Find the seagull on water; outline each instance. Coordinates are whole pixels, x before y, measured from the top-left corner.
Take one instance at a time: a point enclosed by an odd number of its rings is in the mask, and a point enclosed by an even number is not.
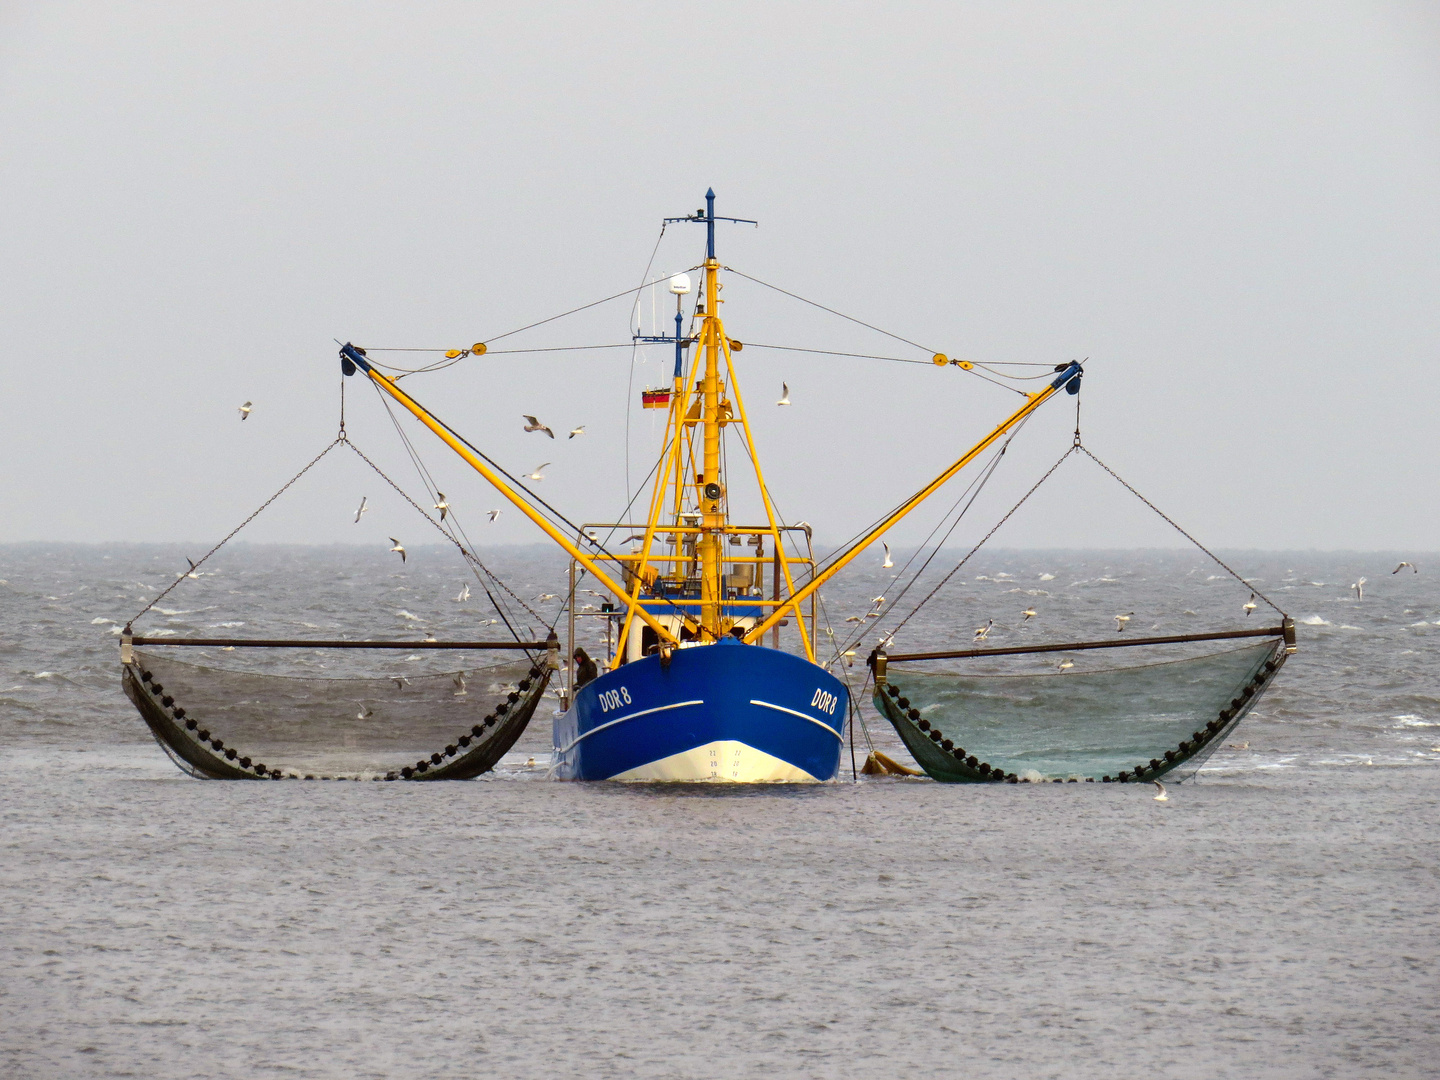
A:
[[[452,682],[455,688],[454,692],[454,696],[467,696],[467,686],[463,671],[455,674],[452,678]]]
[[[1117,615],[1114,618],[1117,624],[1117,632],[1123,632],[1126,625],[1134,614],[1133,611],[1129,613]]]
[[[1352,584],[1351,589],[1356,593],[1357,601],[1363,600],[1363,586],[1367,581],[1366,577],[1361,576],[1356,583]]]
[[[1411,563],[1407,561],[1403,561],[1392,571],[1392,575],[1397,574],[1404,568],[1409,567],[1414,573],[1418,573],[1418,569]]]
[[[523,430],[528,433],[538,431],[543,432],[553,440],[554,438],[554,433],[549,427],[541,423],[535,416],[526,414],[521,414],[526,423]]]
[[[488,512],[490,523],[496,521],[503,511],[500,509],[493,509]]]
[[[572,439],[578,436],[586,434],[585,424],[572,429],[569,433],[568,439]]]
[[[242,422],[247,419],[253,407],[251,401],[246,401],[238,410]]]
[[[392,676],[391,678],[394,682],[398,690],[399,689],[403,689],[408,683],[408,679],[402,676]]]
[[[1033,618],[1036,617],[1037,613],[1031,606],[1020,613],[1023,615],[1025,621],[1028,621]]]
[[[1244,610],[1247,617],[1255,610],[1257,606],[1255,602],[1255,595],[1252,591],[1249,601],[1241,608]]]
[[[885,552],[885,559],[882,565],[882,568],[893,568],[894,564],[892,559],[890,550],[887,543],[881,542]]]
[[[1158,794],[1154,797],[1154,801],[1168,801],[1168,796],[1164,785],[1158,780],[1151,781],[1158,790]]]
[[[362,501],[357,510],[354,519],[354,523],[359,523],[364,513],[368,511],[367,498],[362,496]]]
[[[442,492],[436,491],[437,501],[434,505],[434,509],[440,511],[441,521],[444,521],[450,508],[447,500]]]
[[[782,398],[776,402],[777,405],[782,406],[787,406],[791,405],[787,383],[782,382]]]
[[[1074,667],[1073,661],[1066,659],[1062,659],[1057,666],[1060,671],[1063,671]]]
[[[1248,750],[1250,745],[1248,741],[1243,743],[1227,743],[1228,748],[1236,750]]]
[[[470,589],[467,582],[455,599],[457,602],[462,603],[468,601],[470,594]]]
[[[400,555],[402,559],[402,563],[406,562],[407,557],[405,549],[396,538],[390,537],[393,546],[388,550]]]
[[[537,482],[544,480],[544,475],[542,470],[550,464],[549,462],[540,464],[531,474],[527,474],[526,479]]]
[[[986,625],[975,629],[973,640],[977,642],[987,640],[990,631],[993,626],[993,620],[988,620]]]

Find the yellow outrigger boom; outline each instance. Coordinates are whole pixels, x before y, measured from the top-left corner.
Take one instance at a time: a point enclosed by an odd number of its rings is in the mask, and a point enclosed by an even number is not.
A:
[[[380,389],[391,396],[433,432],[573,558],[591,572],[600,583],[628,605],[632,613],[640,618],[665,640],[676,643],[676,637],[642,607],[635,603],[623,587],[608,575],[564,533],[543,517],[496,472],[453,432],[401,389],[394,380],[376,370],[369,362],[362,351],[348,343],[341,350],[343,358],[367,375]]]
[[[1042,392],[1027,395],[1027,402],[948,468],[845,551],[824,571],[814,576],[801,590],[790,597],[790,603],[797,605],[818,589],[945,483],[1061,389],[1082,376],[1083,370],[1079,363],[1071,362]],[[744,639],[748,644],[756,641],[779,620],[781,613],[777,610],[748,633]]]

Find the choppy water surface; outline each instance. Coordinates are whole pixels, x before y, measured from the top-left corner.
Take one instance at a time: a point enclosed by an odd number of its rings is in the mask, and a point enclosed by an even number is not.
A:
[[[462,1076],[1116,1076],[1433,1076],[1440,1043],[1440,839],[1440,563],[1391,577],[1388,555],[1234,555],[1237,567],[1301,622],[1301,648],[1249,720],[1199,776],[1157,804],[1149,787],[1094,785],[959,787],[902,779],[769,789],[559,784],[542,781],[549,721],[541,718],[492,778],[439,785],[195,782],[178,774],[119,692],[113,625],[139,609],[184,559],[171,548],[0,547],[0,1075],[21,1077]],[[992,643],[1113,634],[1115,614],[1135,611],[1127,632],[1183,632],[1244,623],[1246,592],[1187,554],[997,552],[977,560],[901,634],[896,649],[965,645],[973,628],[993,618]],[[404,568],[346,549],[242,548],[162,603],[146,632],[403,636],[492,633],[482,596],[456,603],[465,576],[448,556],[420,549]],[[531,553],[497,554],[496,567],[526,599],[561,590],[564,566]],[[837,633],[892,585],[877,569],[826,592]],[[866,705],[869,735],[897,758],[904,751]],[[290,660],[312,672],[336,661],[318,655]],[[437,662],[393,658],[400,671]],[[1348,585],[1367,575],[1363,601]]]

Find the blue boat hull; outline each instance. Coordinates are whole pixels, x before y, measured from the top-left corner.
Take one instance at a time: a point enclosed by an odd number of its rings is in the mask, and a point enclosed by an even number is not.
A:
[[[555,776],[561,779],[663,781],[808,782],[832,780],[837,772],[848,713],[848,695],[844,684],[824,669],[793,654],[727,639],[716,644],[675,650],[667,665],[654,655],[609,672],[580,689],[570,710],[556,717],[554,726]]]

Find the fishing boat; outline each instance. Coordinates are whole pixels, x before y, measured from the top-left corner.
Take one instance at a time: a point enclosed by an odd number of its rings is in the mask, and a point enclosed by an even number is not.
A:
[[[716,223],[745,220],[716,216],[713,190],[701,211],[664,221],[704,226],[704,259],[690,270],[659,281],[675,298],[674,333],[634,334],[636,344],[674,348],[669,386],[643,388],[640,408],[666,412],[644,517],[577,525],[434,412],[400,380],[420,368],[397,373],[367,348],[349,342],[339,350],[342,375],[367,382],[430,431],[570,558],[569,587],[543,638],[514,632],[515,642],[427,642],[428,647],[483,655],[518,649],[525,657],[487,681],[494,707],[484,714],[461,673],[435,676],[434,685],[371,678],[356,723],[384,710],[391,730],[459,731],[444,747],[399,768],[376,763],[356,774],[375,779],[418,780],[473,777],[494,766],[535,715],[552,681],[558,681],[550,774],[560,780],[810,783],[834,780],[860,710],[844,669],[852,650],[819,633],[818,591],[982,455],[998,456],[1024,422],[1057,395],[1078,395],[1084,370],[1082,362],[1057,363],[1032,389],[1012,387],[1020,400],[937,475],[834,551],[817,559],[809,524],[781,519],[766,484],[736,365],[744,344],[732,336],[720,313],[726,268],[716,253]],[[296,717],[323,713],[357,692],[320,681],[280,683],[176,662],[173,647],[378,650],[415,647],[413,642],[157,638],[135,633],[132,620],[121,639],[126,691],[166,751],[195,776],[274,779],[319,774],[309,764],[260,764],[256,753],[236,746],[236,727],[262,735]],[[899,664],[957,658],[961,653],[887,654],[885,639],[869,655],[875,707],[895,728],[927,774],[939,780],[1101,779],[1047,728],[1047,756],[1038,771],[996,751],[982,761],[951,738],[984,695],[974,686],[945,685],[946,673],[901,676]],[[1214,728],[1176,743],[1189,762],[1237,724],[1294,644],[1288,619],[1275,647],[1211,674],[1227,687],[1243,673],[1245,696]],[[596,663],[577,644],[577,584],[583,579],[603,590],[607,647]],[[406,498],[457,546],[504,617],[498,581],[454,527],[454,510],[426,479],[439,522],[407,494]],[[1114,771],[1119,781],[1151,778],[1174,767],[1175,747],[1166,760]],[[1021,757],[1031,731],[1023,708],[1005,732]],[[976,373],[975,364],[936,352],[924,358],[939,368]],[[487,355],[487,341],[447,352],[443,364]],[[762,512],[751,519],[731,516],[742,490]],[[1080,744],[1089,749],[1097,736],[1080,716]],[[1056,710],[1066,716],[1064,693],[1081,684],[1073,679],[1058,690]],[[353,445],[342,424],[337,441],[377,467]],[[1132,755],[1152,746],[1143,738],[1121,748]],[[563,647],[558,632],[561,615],[569,617]],[[1047,648],[1081,650],[1084,643],[1062,643]]]

